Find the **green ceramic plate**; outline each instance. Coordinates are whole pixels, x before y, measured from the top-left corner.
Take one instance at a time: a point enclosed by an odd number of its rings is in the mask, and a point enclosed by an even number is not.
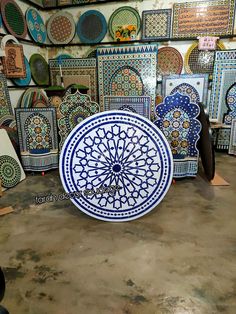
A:
[[[114,11],[109,20],[108,25],[109,31],[112,38],[114,39],[114,32],[117,27],[117,26],[126,25],[136,25],[137,27],[137,34],[139,33],[141,25],[141,19],[139,14],[137,10],[133,8],[128,6],[123,6],[125,7],[121,7]]]
[[[36,84],[39,85],[49,85],[49,71],[48,64],[44,58],[39,54],[33,54],[30,58],[30,60],[29,60],[32,77]]]

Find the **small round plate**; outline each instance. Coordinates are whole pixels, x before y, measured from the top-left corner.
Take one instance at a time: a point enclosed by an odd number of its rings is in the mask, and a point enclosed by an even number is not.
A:
[[[197,145],[199,150],[202,165],[207,179],[210,181],[214,178],[215,172],[215,157],[211,131],[208,113],[207,112],[204,108],[203,104],[202,103],[198,103],[198,104],[200,108],[200,113],[198,117],[198,119],[201,123],[202,129],[201,127],[200,138]]]
[[[172,47],[163,47],[158,50],[158,66],[157,71],[160,76],[162,75],[181,74],[183,66],[183,60],[182,56],[178,50]]]
[[[33,8],[28,8],[26,12],[26,20],[28,29],[31,36],[35,42],[41,43],[45,43],[47,36],[46,28],[43,20],[41,16],[37,10]]]
[[[24,57],[24,61],[26,69],[26,77],[24,78],[20,78],[12,79],[12,81],[15,85],[20,86],[26,86],[30,84],[31,78],[31,72],[29,63],[26,57]]]
[[[70,196],[72,202],[83,212],[97,219],[117,222],[137,219],[154,209],[163,199],[171,184],[173,172],[173,157],[168,142],[163,134],[151,121],[137,114],[123,111],[108,111],[93,115],[78,124],[68,136],[63,146],[60,157],[60,177],[65,190]]]
[[[115,36],[115,34],[114,33],[117,27],[117,26],[132,25],[136,25],[137,29],[137,34],[139,33],[141,25],[141,19],[138,11],[135,9],[131,7],[127,6],[123,6],[114,11],[109,20],[108,24],[109,32],[111,36],[114,40]]]
[[[32,54],[29,61],[33,80],[34,80],[36,84],[41,85],[48,85],[49,83],[49,70],[48,65],[45,59],[39,54]]]
[[[62,11],[61,11],[52,15],[49,20],[47,24],[47,31],[48,37],[53,44],[67,44],[73,40],[75,33],[75,23],[73,17],[70,13]]]
[[[33,105],[39,101],[42,103],[48,104],[48,99],[41,89],[37,88],[28,88],[24,93],[21,100],[21,108],[31,108],[35,106]]]
[[[79,36],[81,42],[86,43],[99,43],[105,36],[107,32],[107,23],[105,18],[103,14],[96,10],[89,10],[82,14],[77,24],[77,30],[78,38]]]
[[[25,18],[21,9],[17,3],[13,0],[1,0],[1,12],[3,21],[5,26],[9,32],[9,33],[18,38],[22,38],[23,40],[26,36],[27,32],[27,27]]]
[[[0,156],[0,175],[2,186],[6,188],[11,188],[18,184],[20,182],[21,176],[21,171],[20,167],[18,163],[13,157],[7,155],[4,155]]]

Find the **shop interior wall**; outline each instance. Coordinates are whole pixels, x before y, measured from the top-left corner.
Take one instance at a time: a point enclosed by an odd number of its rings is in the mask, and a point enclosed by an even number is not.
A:
[[[85,12],[89,10],[98,10],[103,14],[108,22],[110,16],[119,7],[127,5],[133,7],[139,11],[140,16],[142,16],[142,11],[146,10],[165,9],[172,8],[174,3],[189,2],[194,1],[180,0],[173,1],[169,0],[147,0],[139,1],[120,1],[108,3],[91,5],[75,6],[68,8],[63,8],[61,9],[72,14],[76,25],[80,16]],[[45,57],[46,59],[53,58],[62,53],[67,53],[75,57],[85,57],[96,47],[102,46],[102,42],[110,42],[112,39],[108,31],[103,41],[96,46],[90,46],[86,45],[82,46],[70,46],[53,48],[42,48],[33,43],[34,44],[23,43],[24,48],[24,52],[28,60],[33,53],[38,53]],[[176,41],[162,42],[158,43],[158,47],[160,48],[164,46],[172,46],[179,50],[183,57],[184,58],[188,49],[194,41],[186,41]],[[13,106],[15,108],[24,90],[16,89],[10,89],[10,95]],[[227,49],[236,49],[236,37],[229,39],[221,39]],[[53,13],[57,12],[57,10],[43,11],[39,10],[45,22],[45,23]],[[16,0],[24,13],[29,6],[20,0]],[[80,42],[77,33],[71,43],[76,43]],[[234,20],[234,34],[236,34],[236,23]],[[13,85],[9,79],[7,85],[12,86]],[[141,39],[141,31],[138,36],[138,39]],[[3,28],[0,33],[7,32]],[[30,85],[35,85],[32,79]],[[29,34],[26,38],[30,39]],[[184,67],[182,73],[185,73]]]

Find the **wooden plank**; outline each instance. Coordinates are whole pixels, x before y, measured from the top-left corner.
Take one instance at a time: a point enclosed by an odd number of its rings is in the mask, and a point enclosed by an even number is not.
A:
[[[229,186],[230,184],[226,181],[219,175],[216,172],[215,175],[213,179],[213,180],[210,181],[210,184],[213,186]]]
[[[14,210],[10,205],[9,207],[1,208],[0,211],[0,216],[5,215],[14,211]]]

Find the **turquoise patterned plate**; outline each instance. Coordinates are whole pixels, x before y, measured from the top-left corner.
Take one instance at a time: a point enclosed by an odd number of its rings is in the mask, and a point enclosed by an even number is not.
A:
[[[28,29],[31,36],[35,42],[44,43],[46,40],[47,35],[46,30],[43,19],[37,10],[33,8],[28,8],[26,12],[26,20]]]

